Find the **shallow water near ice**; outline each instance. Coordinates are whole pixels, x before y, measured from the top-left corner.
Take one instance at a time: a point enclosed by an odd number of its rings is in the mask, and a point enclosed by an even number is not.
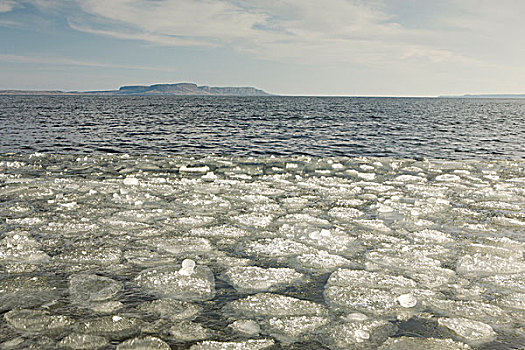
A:
[[[515,349],[525,346],[525,162],[521,160],[420,160],[380,157],[269,157],[90,155],[36,154],[0,154],[0,343],[3,348],[137,349],[141,346],[162,349],[348,349],[410,349]]]

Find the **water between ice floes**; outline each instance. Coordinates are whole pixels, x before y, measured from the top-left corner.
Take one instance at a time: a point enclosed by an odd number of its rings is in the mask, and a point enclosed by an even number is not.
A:
[[[104,349],[288,349],[494,349],[511,349],[525,346],[525,161],[450,161],[379,158],[259,158],[42,155],[6,155],[0,155],[0,346],[5,349],[35,348]]]

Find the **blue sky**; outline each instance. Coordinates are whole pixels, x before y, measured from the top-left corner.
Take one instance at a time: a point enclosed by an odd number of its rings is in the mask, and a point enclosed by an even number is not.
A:
[[[525,48],[523,44],[525,1],[519,0],[369,0],[121,0],[0,0],[0,89],[51,89],[72,90],[115,89],[122,85],[179,82],[195,82],[201,85],[226,86],[254,86],[273,93],[303,95],[385,95],[426,96],[469,93],[525,93]]]

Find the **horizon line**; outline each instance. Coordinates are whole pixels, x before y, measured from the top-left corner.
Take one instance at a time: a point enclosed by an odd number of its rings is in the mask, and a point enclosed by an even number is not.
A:
[[[321,97],[371,98],[468,98],[525,98],[525,93],[475,93],[453,94],[427,95],[402,95],[380,94],[286,94],[270,93],[257,87],[247,86],[242,86],[242,88],[252,88],[261,90],[269,95],[267,96],[257,96],[260,97]],[[102,94],[106,92],[120,91],[118,89],[104,90],[72,90],[50,89],[0,89],[0,95],[51,95],[54,93],[58,95],[63,94],[93,95]],[[212,95],[206,95],[190,94],[186,95],[182,94],[134,94],[133,96],[214,96]],[[123,85],[120,87],[127,86],[142,86],[165,85],[188,84],[186,83],[157,83],[149,85]],[[227,88],[239,86],[210,86],[211,87],[222,87]],[[190,83],[199,86],[208,86],[210,85],[199,85],[195,83]],[[115,95],[118,96],[126,96],[124,95]],[[251,97],[249,95],[245,97]]]

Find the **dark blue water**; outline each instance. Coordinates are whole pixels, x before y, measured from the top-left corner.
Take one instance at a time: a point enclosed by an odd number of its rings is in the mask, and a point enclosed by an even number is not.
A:
[[[237,156],[256,155],[371,156],[404,158],[487,159],[510,158],[525,158],[525,100],[435,99],[389,98],[271,97],[115,97],[93,96],[0,96],[0,152],[90,153],[173,154],[186,155],[211,153]]]

